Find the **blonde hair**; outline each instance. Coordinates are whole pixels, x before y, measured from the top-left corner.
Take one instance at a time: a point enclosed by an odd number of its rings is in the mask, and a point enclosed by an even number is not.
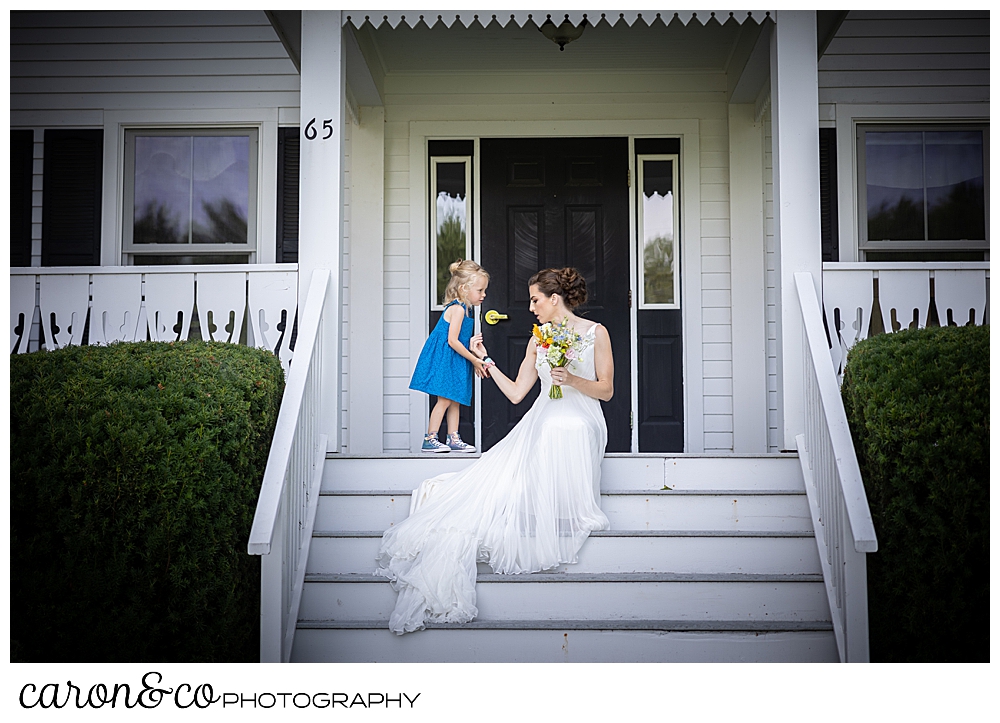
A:
[[[465,289],[475,276],[482,276],[489,282],[490,275],[480,265],[473,261],[459,259],[448,266],[451,277],[445,291],[445,304],[457,299],[464,305],[468,306]]]

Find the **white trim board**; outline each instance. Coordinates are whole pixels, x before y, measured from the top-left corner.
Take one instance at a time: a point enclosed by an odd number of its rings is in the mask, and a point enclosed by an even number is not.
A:
[[[124,178],[124,136],[126,128],[147,127],[207,127],[244,126],[258,128],[257,247],[252,253],[252,263],[274,263],[276,250],[276,206],[273,202],[277,193],[277,144],[278,108],[255,108],[250,109],[164,110],[104,110],[104,145],[102,201],[101,264],[105,266],[118,266],[123,264],[122,238]]]
[[[681,141],[680,185],[684,190],[681,201],[682,245],[681,295],[683,308],[684,363],[683,367],[685,452],[698,453],[704,451],[704,402],[703,391],[700,137],[698,119],[542,121],[409,121],[410,259],[410,299],[409,338],[410,368],[415,364],[425,339],[429,316],[426,308],[427,242],[428,214],[426,199],[428,179],[424,170],[428,139],[500,137],[571,137],[575,136],[640,137],[679,137]],[[411,390],[409,424],[411,447],[415,452],[424,433],[427,411],[427,396]],[[478,185],[475,181],[475,251],[479,253],[480,223]],[[474,169],[479,172],[479,142],[475,146]],[[637,388],[636,367],[632,364],[632,388]],[[634,245],[635,230],[630,220],[630,246]]]

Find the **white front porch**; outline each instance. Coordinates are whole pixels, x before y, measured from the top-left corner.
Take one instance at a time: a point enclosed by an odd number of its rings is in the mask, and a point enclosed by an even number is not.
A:
[[[87,341],[189,339],[194,318],[201,337],[262,346],[280,355],[290,381],[250,549],[265,558],[262,659],[330,658],[326,645],[292,640],[363,636],[357,597],[352,619],[338,620],[322,590],[368,582],[321,576],[359,575],[374,530],[347,526],[356,502],[371,527],[391,525],[401,481],[418,481],[428,460],[412,459],[426,421],[426,398],[406,387],[429,324],[428,142],[499,137],[577,137],[678,138],[681,143],[681,306],[684,322],[684,454],[653,457],[661,468],[709,459],[672,497],[669,474],[644,478],[632,468],[647,458],[635,443],[630,454],[608,459],[607,505],[646,506],[653,512],[622,511],[622,531],[679,533],[591,540],[595,564],[583,575],[654,574],[654,578],[557,580],[556,608],[574,599],[579,586],[646,586],[666,605],[665,588],[736,588],[709,617],[679,606],[673,616],[630,608],[631,621],[678,638],[745,617],[762,618],[776,598],[760,597],[754,611],[736,605],[747,585],[805,586],[804,596],[784,598],[784,629],[741,629],[723,647],[730,657],[759,634],[782,639],[777,657],[807,659],[787,638],[806,631],[811,659],[865,659],[864,554],[875,549],[860,479],[844,454],[850,441],[834,389],[848,348],[868,334],[936,323],[988,323],[989,262],[882,264],[821,262],[817,130],[830,119],[817,88],[817,15],[811,11],[711,17],[690,13],[643,19],[633,12],[593,22],[580,41],[559,52],[521,12],[509,22],[483,23],[463,12],[459,22],[378,13],[370,24],[348,11],[277,12],[295,25],[282,39],[300,73],[300,106],[269,109],[266,123],[298,124],[302,131],[299,264],[295,265],[21,268],[11,271],[11,351],[62,346]],[[626,551],[637,540],[696,538],[733,543],[716,557],[691,553],[698,570],[664,562],[666,550]],[[750,552],[788,534],[811,549],[808,566],[769,568],[787,559],[781,551]],[[759,457],[783,469],[788,488],[763,490],[741,484]],[[117,163],[108,164],[105,235],[114,238],[121,214]],[[184,111],[183,122],[231,123],[258,115],[212,108]],[[597,596],[585,645],[595,652],[607,641],[598,611],[609,595]],[[306,362],[293,364],[293,322],[308,317]],[[629,221],[631,289],[640,285],[634,212]],[[153,124],[177,121],[172,115],[131,109],[125,118]],[[687,505],[703,506],[700,529],[680,529]],[[842,219],[839,244],[857,252],[856,229]],[[102,260],[121,261],[117,236],[103,246]],[[503,645],[511,640],[523,620],[501,620]],[[479,259],[481,229],[472,229],[469,254]],[[546,632],[563,634],[566,620],[552,615]],[[262,191],[261,229],[273,209]],[[357,556],[322,549],[353,544]],[[120,118],[110,111],[101,121],[120,130]],[[781,518],[777,528],[753,526],[771,516]],[[525,643],[551,654],[551,640]],[[626,625],[612,633],[620,639],[640,628]],[[632,334],[632,390],[638,389]],[[711,471],[731,463],[728,477]],[[677,658],[697,657],[681,645]],[[42,332],[31,340],[31,319]]]

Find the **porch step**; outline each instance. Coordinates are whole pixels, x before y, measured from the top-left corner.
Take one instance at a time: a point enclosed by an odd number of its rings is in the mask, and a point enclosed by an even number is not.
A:
[[[732,619],[830,621],[830,613],[822,578],[790,576],[740,579],[738,575],[676,577],[652,574],[612,575],[581,575],[564,573],[555,575],[481,575],[477,583],[477,607],[482,618],[513,620],[538,619],[570,619],[593,620],[627,619],[728,620]],[[323,620],[354,621],[374,618],[387,620],[396,602],[396,594],[384,578],[364,575],[336,576],[329,580],[308,579],[305,585],[299,613],[299,620]]]
[[[510,662],[600,662],[832,662],[838,658],[832,625],[823,622],[614,620],[610,621],[505,621],[478,620],[459,627],[433,626],[416,634],[398,636],[388,631],[386,622],[380,620],[338,624],[327,621],[302,621],[296,633],[292,662]]]
[[[822,570],[813,533],[746,533],[735,536],[729,532],[699,531],[634,531],[612,530],[594,533],[581,549],[576,564],[560,566],[559,570],[585,573],[671,572],[682,573],[805,574],[817,573]],[[372,573],[382,531],[354,532],[316,531],[311,544],[307,573]],[[480,571],[486,572],[491,569],[486,565],[480,565]]]
[[[721,490],[714,492],[705,491],[617,490],[601,494],[601,507],[609,519],[612,529],[731,530],[735,531],[772,530],[792,531],[811,530],[811,521],[807,498],[803,492]],[[357,491],[359,490],[322,492],[317,513],[316,528],[324,530],[386,529],[407,519],[410,503],[410,494],[387,490]]]
[[[602,466],[601,492],[624,490],[660,490],[666,485],[677,491],[777,491],[804,492],[804,486],[797,456],[792,454],[748,456],[672,455],[610,455],[605,456]],[[382,458],[355,458],[337,455],[328,455],[324,469],[322,488],[323,492],[365,489],[374,489],[411,492],[424,480],[445,472],[453,472],[463,469],[474,461],[478,455],[448,454]]]
[[[601,504],[613,529],[594,533],[580,551],[578,563],[528,575],[498,575],[481,563],[477,580],[478,619],[464,626],[432,625],[417,635],[396,636],[386,629],[396,595],[384,578],[373,575],[376,553],[384,530],[408,517],[411,490],[426,478],[466,467],[475,456],[441,455],[372,459],[327,456],[292,659],[303,661],[357,662],[676,661],[833,661],[837,656],[829,608],[799,464],[795,455],[727,456],[691,455],[606,455],[602,465]]]

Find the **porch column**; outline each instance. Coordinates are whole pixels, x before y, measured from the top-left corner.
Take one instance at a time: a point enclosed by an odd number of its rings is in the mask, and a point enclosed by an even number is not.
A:
[[[362,106],[359,113],[359,124],[352,129],[351,156],[351,198],[349,304],[349,345],[347,445],[351,455],[380,455],[383,450],[383,352],[384,165],[385,111],[381,106]]]
[[[801,271],[811,272],[819,294],[822,269],[819,188],[817,32],[815,11],[777,11],[770,48],[774,209],[776,250],[780,307],[777,319],[778,406],[783,430],[783,449],[796,449],[795,436],[804,432],[803,375],[801,318],[793,275]]]
[[[754,103],[729,104],[730,200],[731,235],[732,357],[743,361],[733,365],[732,395],[733,401],[733,452],[738,453],[764,453],[768,450],[767,393],[766,277],[765,245],[764,241],[763,124],[755,120]]]
[[[300,92],[300,129],[299,308],[303,308],[313,270],[320,268],[330,269],[331,273],[324,311],[322,388],[319,433],[328,436],[328,450],[340,451],[341,310],[342,302],[343,194],[343,136],[345,116],[346,61],[343,53],[341,11],[303,11],[302,17]]]

